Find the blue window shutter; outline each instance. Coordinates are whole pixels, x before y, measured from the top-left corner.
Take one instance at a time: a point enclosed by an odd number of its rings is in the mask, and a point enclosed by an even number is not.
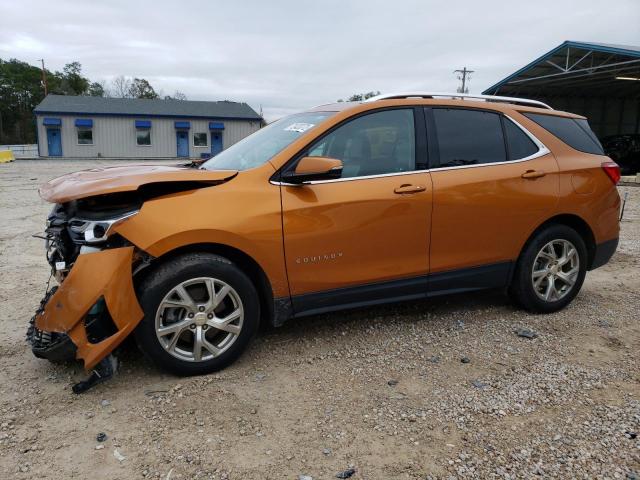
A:
[[[59,118],[54,118],[48,117],[50,118],[44,118],[43,123],[43,125],[48,126],[61,126],[61,119]]]
[[[175,129],[190,129],[190,122],[188,121],[175,121],[174,126],[175,124]]]
[[[75,122],[75,126],[78,127],[86,127],[91,128],[93,127],[93,123],[92,119],[76,119]]]
[[[225,126],[224,127],[224,123],[220,122],[209,122],[209,129],[212,130],[224,130]]]
[[[135,127],[138,128],[151,128],[151,124],[152,125],[150,120],[135,120]]]

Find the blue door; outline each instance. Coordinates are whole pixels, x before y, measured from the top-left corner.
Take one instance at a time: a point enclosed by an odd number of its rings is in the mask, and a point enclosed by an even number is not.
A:
[[[177,157],[189,157],[189,150],[188,131],[179,130],[176,132],[177,136]]]
[[[48,156],[62,156],[61,136],[60,129],[54,128],[47,128],[47,136]]]
[[[222,141],[222,132],[216,131],[211,131],[211,152],[212,156],[214,156],[221,152],[223,148]]]

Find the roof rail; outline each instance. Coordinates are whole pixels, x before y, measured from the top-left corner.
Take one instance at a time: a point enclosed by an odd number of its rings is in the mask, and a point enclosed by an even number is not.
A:
[[[497,96],[489,95],[479,95],[455,93],[433,92],[423,92],[418,91],[414,92],[406,92],[382,94],[370,98],[364,101],[369,102],[388,99],[398,99],[415,97],[426,98],[447,98],[474,99],[483,100],[487,102],[500,102],[511,103],[519,105],[532,106],[553,110],[552,107],[540,101],[514,97]]]

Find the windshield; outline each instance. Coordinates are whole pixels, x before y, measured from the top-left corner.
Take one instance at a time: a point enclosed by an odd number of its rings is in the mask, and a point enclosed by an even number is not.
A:
[[[290,144],[303,134],[317,125],[327,118],[335,114],[335,112],[307,112],[289,116],[272,123],[240,141],[204,163],[201,168],[212,170],[216,169],[245,170],[259,166],[263,164]]]

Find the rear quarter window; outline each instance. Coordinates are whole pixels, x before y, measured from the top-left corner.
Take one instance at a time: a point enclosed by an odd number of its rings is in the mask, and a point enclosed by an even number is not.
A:
[[[587,153],[599,155],[604,155],[603,148],[595,135],[589,126],[587,121],[583,119],[577,119],[548,115],[523,112],[523,115],[535,122],[568,145],[577,150]]]
[[[536,154],[539,150],[536,144],[517,126],[509,119],[503,117],[505,135],[507,143],[509,158],[509,160],[519,160]]]

